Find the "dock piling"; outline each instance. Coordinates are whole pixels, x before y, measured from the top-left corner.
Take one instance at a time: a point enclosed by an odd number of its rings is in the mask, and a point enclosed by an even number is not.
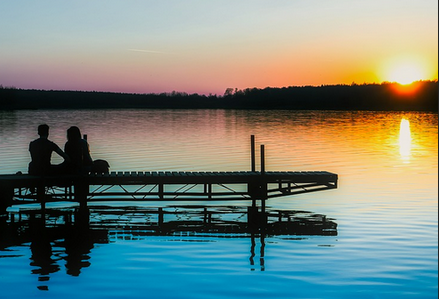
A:
[[[255,166],[255,135],[251,135],[251,171],[254,172],[256,171]]]
[[[268,196],[268,188],[267,183],[263,178],[260,187],[261,211],[264,215],[265,211],[265,202]],[[260,144],[260,152],[261,166],[260,164],[261,170],[261,175],[264,176],[265,174],[265,147],[263,143],[261,146]]]
[[[14,189],[8,186],[6,185],[8,184],[1,184],[0,187],[0,215],[6,213],[7,208],[12,205],[13,198],[14,194]]]
[[[86,180],[85,178],[81,178],[76,182],[75,182],[73,186],[74,188],[74,197],[76,201],[80,203],[80,207],[87,207],[87,198],[89,191],[89,185]]]
[[[44,211],[45,210],[46,198],[45,199],[46,195],[45,185],[44,183],[40,183],[37,187],[36,192],[37,190],[37,201],[40,203],[42,211]]]

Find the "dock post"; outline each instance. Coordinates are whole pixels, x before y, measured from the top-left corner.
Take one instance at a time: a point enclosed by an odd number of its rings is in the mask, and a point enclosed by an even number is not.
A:
[[[79,205],[81,206],[79,208],[75,210],[75,220],[74,225],[80,229],[80,230],[84,230],[86,231],[89,229],[90,225],[90,212],[88,207],[86,206],[88,205],[83,206]]]
[[[255,206],[251,206],[253,207],[247,207],[247,220],[248,226],[252,232],[257,232],[259,228],[259,215],[258,208]]]
[[[81,177],[74,184],[74,197],[76,201],[80,203],[80,208],[86,208],[87,206],[87,198],[89,191],[89,186],[85,178]]]
[[[6,214],[6,211],[8,207],[12,205],[13,197],[14,193],[14,189],[5,185],[1,185],[0,188],[0,215],[2,214]]]
[[[212,199],[212,184],[210,183],[205,183],[204,186],[204,192],[207,196],[208,199]]]
[[[262,209],[261,213],[265,214],[265,201],[267,198],[267,183],[265,179],[264,180],[265,168],[265,149],[263,144],[261,145],[260,146],[260,152],[261,166],[260,164],[261,170],[261,175],[262,177],[260,185],[261,209]]]
[[[256,201],[260,195],[260,186],[261,184],[259,176],[257,178],[257,176],[251,180],[247,183],[247,191],[252,201],[252,206],[255,207],[256,205]]]
[[[45,205],[46,201],[45,196],[46,196],[45,191],[45,184],[43,183],[39,183],[37,187],[37,200],[40,204],[41,206],[41,210],[44,211],[45,209]]]
[[[254,172],[255,172],[256,168],[255,170],[255,135],[251,135],[251,171]]]
[[[164,199],[164,184],[161,182],[159,182],[158,185],[158,191],[159,199]]]

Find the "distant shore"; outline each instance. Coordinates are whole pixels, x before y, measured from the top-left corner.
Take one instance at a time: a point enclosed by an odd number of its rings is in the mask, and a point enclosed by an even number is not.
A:
[[[417,81],[408,86],[403,86],[396,83],[337,85],[307,86],[295,86],[279,88],[266,88],[262,89],[252,88],[241,90],[228,88],[223,95],[203,95],[178,92],[155,94],[138,94],[103,92],[77,91],[34,90],[10,88],[0,86],[0,110],[58,109],[119,109],[123,108],[162,109],[251,109],[272,110],[276,109],[293,110],[360,110],[383,111],[423,111],[438,112],[439,100],[439,86],[438,81]]]

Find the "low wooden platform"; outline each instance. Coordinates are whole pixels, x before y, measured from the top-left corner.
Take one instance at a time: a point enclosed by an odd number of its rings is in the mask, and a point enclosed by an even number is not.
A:
[[[104,174],[46,176],[36,176],[21,174],[0,175],[0,213],[5,212],[7,207],[15,204],[40,203],[43,210],[46,203],[52,201],[72,201],[79,202],[81,206],[87,206],[88,201],[179,201],[192,201],[196,200],[209,202],[215,200],[251,200],[254,208],[257,200],[261,200],[262,212],[265,208],[265,201],[270,198],[338,188],[338,175],[325,171],[265,171],[265,157],[264,144],[260,145],[260,171],[256,171],[255,136],[251,134],[251,171],[207,172],[173,171],[158,172],[152,171],[141,172],[129,171]]]
[[[196,200],[208,201],[213,200],[265,200],[270,198],[337,188],[338,175],[324,171],[287,171],[283,172],[273,171],[268,172],[250,171],[224,172],[131,172],[127,171],[96,175],[74,175],[48,176],[42,177],[23,174],[0,175],[0,196],[1,204],[6,207],[14,204],[38,202],[43,204],[50,201],[59,201],[64,200],[82,202],[102,200],[108,201],[115,200],[119,201],[128,200],[185,200],[189,201]]]

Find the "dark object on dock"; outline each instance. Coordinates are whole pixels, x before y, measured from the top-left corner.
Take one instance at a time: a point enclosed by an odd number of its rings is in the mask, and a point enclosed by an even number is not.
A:
[[[109,164],[106,160],[98,159],[99,160],[94,160],[92,166],[91,170],[91,174],[108,174],[109,172],[110,165]]]

